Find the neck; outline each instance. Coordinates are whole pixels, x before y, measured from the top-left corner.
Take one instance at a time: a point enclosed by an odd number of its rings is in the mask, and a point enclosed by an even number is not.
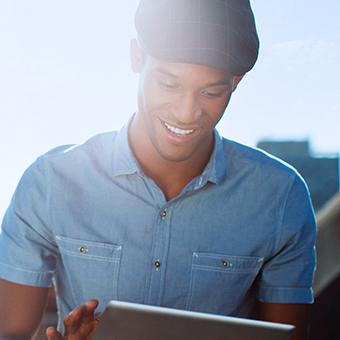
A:
[[[157,151],[151,142],[145,130],[140,128],[142,124],[136,124],[135,120],[139,118],[135,116],[129,128],[129,143],[133,153],[144,173],[155,182],[155,183],[162,191],[165,197],[168,201],[177,196],[189,182],[201,174],[208,162],[212,153],[214,144],[214,137],[212,133],[211,141],[206,143],[188,159],[180,161],[170,161],[162,157]]]

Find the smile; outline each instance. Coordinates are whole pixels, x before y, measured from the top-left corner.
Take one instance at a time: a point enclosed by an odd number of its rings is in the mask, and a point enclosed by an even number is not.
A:
[[[182,130],[178,128],[176,128],[164,122],[165,125],[167,129],[168,129],[174,133],[178,135],[186,135],[190,134],[195,131],[193,130]]]

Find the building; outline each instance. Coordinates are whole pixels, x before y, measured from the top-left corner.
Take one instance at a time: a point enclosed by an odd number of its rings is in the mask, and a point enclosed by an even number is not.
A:
[[[309,188],[314,208],[316,212],[316,218],[318,230],[316,242],[317,261],[317,265],[313,287],[315,302],[311,307],[310,324],[310,340],[317,340],[340,339],[340,248],[340,202],[339,179],[339,157],[313,157],[310,153],[308,141],[300,142],[267,142],[259,142],[258,147],[282,159],[296,168],[305,179]]]
[[[291,141],[284,142],[264,141],[260,141],[257,146],[271,154],[283,160],[296,168],[305,180],[309,188],[314,209],[316,212],[335,194],[339,191],[339,157],[314,157],[311,154],[308,141],[297,142]]]
[[[340,192],[338,192],[317,212],[316,216],[318,231],[316,243],[317,259],[317,267],[313,287],[315,298],[315,302],[311,309],[311,318],[310,327],[311,331],[310,340],[317,340],[340,339],[340,268]]]

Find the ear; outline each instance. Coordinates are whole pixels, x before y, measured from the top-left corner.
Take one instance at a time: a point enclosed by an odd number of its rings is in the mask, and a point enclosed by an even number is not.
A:
[[[232,92],[233,90],[233,93],[236,89],[239,83],[243,78],[243,76],[235,76],[233,88]]]
[[[134,73],[140,73],[142,66],[143,63],[142,58],[142,52],[140,47],[136,39],[132,39],[130,47],[130,51],[131,67]]]

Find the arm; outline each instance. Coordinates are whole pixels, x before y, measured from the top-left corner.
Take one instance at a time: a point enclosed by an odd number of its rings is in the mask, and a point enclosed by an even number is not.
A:
[[[313,211],[307,188],[300,176],[296,175],[293,184],[288,193],[284,205],[283,215],[280,218],[281,222],[279,228],[280,232],[277,239],[277,245],[272,255],[265,264],[261,270],[261,277],[259,281],[259,293],[257,297],[261,301],[260,306],[261,319],[274,322],[291,324],[295,325],[297,329],[291,339],[297,340],[308,339],[308,329],[309,307],[313,300],[312,284],[315,266],[315,251],[316,225]]]
[[[281,323],[290,324],[296,326],[296,330],[290,340],[308,340],[308,330],[309,308],[310,305],[306,304],[288,304],[268,303],[260,302],[260,312],[261,320],[265,321]]]
[[[17,284],[4,280],[0,279],[0,339],[27,340],[32,339],[39,328],[45,309],[48,292],[48,288],[35,287]]]
[[[14,283],[0,279],[0,340],[29,340],[33,339],[40,326],[44,314],[49,288],[33,287]],[[65,330],[65,334],[68,340],[90,340],[99,321],[99,315],[93,313],[98,304],[98,300],[92,300],[87,303],[83,303],[64,318]],[[51,327],[46,331],[48,340],[60,340],[65,339],[55,328]]]

